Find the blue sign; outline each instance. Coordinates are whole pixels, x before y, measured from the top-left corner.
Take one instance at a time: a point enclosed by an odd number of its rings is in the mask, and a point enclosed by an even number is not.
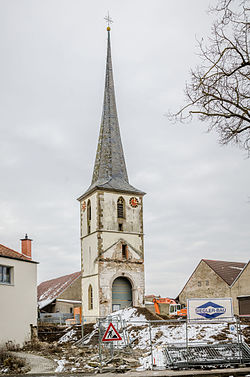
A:
[[[218,317],[222,315],[226,312],[226,308],[211,301],[208,302],[195,308],[196,315],[197,314],[208,319],[213,319]]]

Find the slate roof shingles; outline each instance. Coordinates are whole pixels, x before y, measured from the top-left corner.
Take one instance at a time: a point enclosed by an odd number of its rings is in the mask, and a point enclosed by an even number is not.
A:
[[[104,97],[103,110],[99,137],[94,168],[91,185],[83,195],[77,200],[80,200],[92,191],[96,189],[116,191],[124,191],[140,195],[144,195],[144,192],[133,187],[129,182],[123,150],[120,132],[116,105],[113,75],[111,54],[110,33],[108,32],[106,71]]]
[[[81,272],[76,272],[71,274],[62,276],[57,278],[45,281],[39,284],[38,288],[37,289],[38,301],[38,305],[40,309],[41,309],[46,306],[52,302],[67,288],[78,278],[81,276]]]
[[[232,262],[216,260],[211,260],[203,259],[204,262],[213,270],[229,285],[231,285],[244,268],[246,265],[246,263],[236,262]]]

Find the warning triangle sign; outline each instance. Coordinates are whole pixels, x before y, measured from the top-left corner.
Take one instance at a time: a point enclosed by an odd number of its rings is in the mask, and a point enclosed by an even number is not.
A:
[[[116,329],[115,329],[114,325],[110,322],[110,323],[102,339],[103,342],[114,341],[118,341],[122,340],[121,336],[120,335]]]

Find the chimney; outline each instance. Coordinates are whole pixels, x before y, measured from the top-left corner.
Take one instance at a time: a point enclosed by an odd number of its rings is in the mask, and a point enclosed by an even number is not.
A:
[[[22,254],[27,257],[31,259],[32,259],[31,250],[31,244],[32,240],[28,238],[28,235],[26,234],[24,239],[21,239],[21,244]]]

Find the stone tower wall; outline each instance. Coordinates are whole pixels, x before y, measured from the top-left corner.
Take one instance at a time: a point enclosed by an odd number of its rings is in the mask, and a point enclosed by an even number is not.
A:
[[[111,192],[95,191],[93,194],[81,201],[81,236],[82,260],[82,293],[83,297],[82,301],[83,313],[84,317],[93,316],[100,316],[108,315],[112,310],[112,284],[116,277],[125,277],[130,281],[132,288],[133,305],[138,306],[144,305],[144,255],[143,234],[142,197],[118,192]],[[118,218],[117,213],[117,201],[120,196],[124,199],[124,218]],[[88,235],[87,225],[88,221],[87,216],[87,204],[90,199],[91,203],[91,231]],[[90,283],[93,289],[93,309],[89,310],[88,295],[88,290]],[[132,208],[129,201],[132,196],[137,198],[139,203],[138,207]],[[126,245],[126,260],[122,255],[122,245]],[[122,223],[123,231],[119,230],[118,223]],[[84,201],[85,203],[85,210],[82,209]]]

